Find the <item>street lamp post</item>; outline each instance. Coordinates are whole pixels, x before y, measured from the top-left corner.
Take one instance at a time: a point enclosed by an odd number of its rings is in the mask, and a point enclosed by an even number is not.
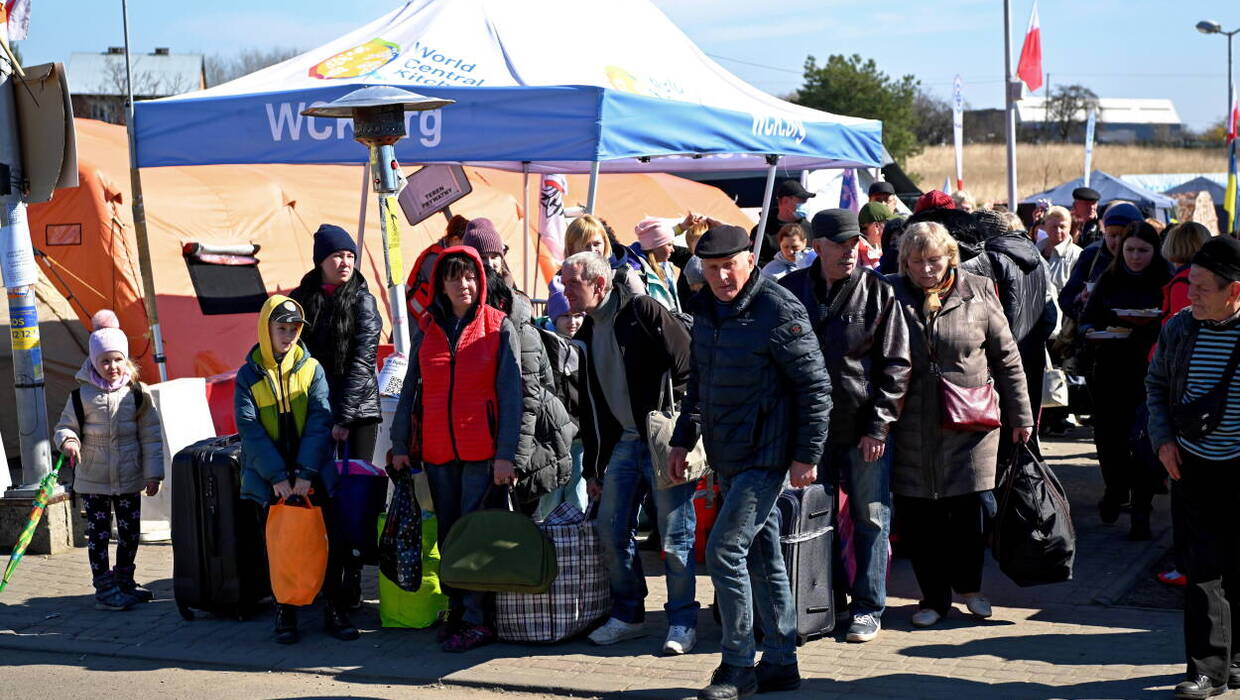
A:
[[[379,208],[389,301],[391,308],[393,341],[397,352],[408,354],[410,341],[402,275],[404,270],[393,270],[392,256],[400,253],[389,249],[388,196],[396,194],[398,186],[398,166],[395,156],[394,144],[406,135],[405,112],[434,110],[452,104],[454,100],[428,97],[390,86],[372,86],[353,91],[333,101],[303,110],[301,115],[322,118],[353,119],[355,139],[368,148],[373,189],[379,196]]]
[[[1240,32],[1240,28],[1230,31],[1224,31],[1221,25],[1214,21],[1204,20],[1196,23],[1196,29],[1203,34],[1218,34],[1227,37],[1227,70],[1228,92],[1227,103],[1225,111],[1225,123],[1229,124],[1232,107],[1234,103],[1234,86],[1232,74],[1232,38]],[[1236,223],[1240,223],[1239,216]]]

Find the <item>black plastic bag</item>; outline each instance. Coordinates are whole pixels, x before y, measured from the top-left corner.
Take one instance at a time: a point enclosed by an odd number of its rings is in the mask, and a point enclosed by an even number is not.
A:
[[[415,494],[412,467],[397,471],[389,467],[388,472],[394,483],[394,493],[389,504],[385,522],[378,541],[378,557],[380,572],[404,591],[416,592],[422,584],[422,513]]]
[[[992,551],[1002,571],[1021,587],[1063,582],[1072,579],[1075,551],[1075,533],[1067,497],[1058,479],[1045,463],[1025,444],[1015,451],[996,491],[998,510],[994,523]]]

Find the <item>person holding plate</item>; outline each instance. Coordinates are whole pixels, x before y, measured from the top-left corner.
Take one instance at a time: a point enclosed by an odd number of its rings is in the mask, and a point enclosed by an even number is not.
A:
[[[1143,540],[1151,537],[1149,520],[1156,480],[1153,465],[1147,465],[1134,450],[1131,438],[1142,415],[1140,409],[1145,403],[1145,389],[1140,379],[1148,372],[1150,350],[1158,338],[1160,313],[1151,312],[1162,308],[1162,288],[1171,278],[1170,266],[1162,256],[1160,235],[1154,227],[1142,220],[1128,224],[1120,241],[1119,253],[1101,276],[1079,319],[1086,339],[1094,345],[1094,363],[1086,380],[1095,406],[1094,437],[1105,487],[1104,495],[1098,506],[1103,523],[1115,523],[1123,505],[1131,499],[1130,539]]]

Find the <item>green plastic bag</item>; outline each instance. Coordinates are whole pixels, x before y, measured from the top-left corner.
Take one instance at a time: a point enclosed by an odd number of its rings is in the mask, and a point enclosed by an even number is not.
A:
[[[422,526],[422,585],[416,592],[406,592],[380,573],[379,578],[379,611],[382,628],[405,628],[424,629],[433,625],[448,608],[448,598],[442,591],[438,574],[440,557],[437,546],[437,521],[433,513],[424,510]],[[378,521],[378,531],[383,531],[386,514],[380,514]]]

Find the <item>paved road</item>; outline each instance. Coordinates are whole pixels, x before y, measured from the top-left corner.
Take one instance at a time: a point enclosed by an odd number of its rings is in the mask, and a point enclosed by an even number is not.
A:
[[[1179,612],[1103,606],[1094,601],[1117,601],[1127,587],[1168,544],[1165,502],[1154,520],[1155,542],[1127,542],[1125,524],[1102,526],[1093,507],[1101,489],[1092,447],[1084,433],[1047,445],[1048,458],[1072,495],[1079,550],[1076,577],[1069,583],[1026,589],[1017,588],[990,563],[983,588],[995,602],[995,617],[979,623],[958,612],[934,630],[913,630],[908,622],[918,595],[907,561],[896,560],[891,577],[889,609],[880,638],[866,645],[846,644],[839,636],[813,642],[800,649],[801,667],[808,680],[797,697],[830,698],[1162,698],[1183,673]],[[139,554],[139,578],[152,582],[158,600],[124,615],[91,609],[88,569],[83,550],[55,557],[27,557],[13,584],[0,598],[0,659],[11,650],[53,652],[62,667],[88,670],[107,659],[141,660],[147,670],[198,668],[201,663],[241,672],[300,672],[315,678],[405,691],[439,681],[450,685],[575,695],[674,698],[688,696],[704,685],[717,662],[719,630],[705,611],[700,618],[700,648],[685,657],[663,658],[655,655],[667,620],[660,609],[666,595],[660,576],[648,579],[651,636],[603,649],[579,641],[553,646],[496,645],[462,655],[441,654],[428,631],[380,630],[373,603],[355,618],[365,633],[357,643],[338,643],[320,632],[317,610],[303,614],[303,642],[292,648],[270,643],[270,617],[244,623],[211,619],[183,622],[171,600],[171,548],[148,544]],[[711,600],[709,577],[698,575],[699,600]],[[647,572],[659,572],[658,557],[647,557]],[[296,693],[323,695],[313,688],[299,688]]]

